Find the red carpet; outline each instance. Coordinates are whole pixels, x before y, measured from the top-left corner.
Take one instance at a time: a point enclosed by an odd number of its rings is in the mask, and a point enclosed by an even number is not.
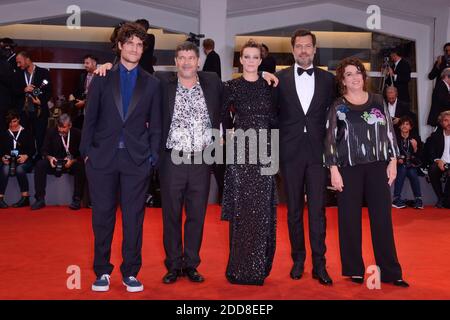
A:
[[[361,286],[350,282],[341,276],[337,227],[337,212],[335,208],[328,208],[327,246],[328,270],[335,283],[333,287],[323,287],[311,278],[311,263],[309,255],[306,264],[306,273],[300,281],[292,281],[288,276],[291,265],[285,206],[278,207],[278,218],[277,249],[272,273],[263,287],[230,285],[224,277],[228,252],[228,223],[220,221],[220,207],[212,204],[208,209],[201,255],[202,262],[198,270],[207,278],[204,284],[194,284],[183,278],[173,285],[163,285],[161,279],[165,272],[163,263],[164,253],[162,242],[162,225],[160,209],[147,209],[144,231],[143,266],[138,277],[145,285],[144,293],[127,293],[121,282],[119,269],[121,258],[121,221],[119,217],[113,245],[112,258],[115,269],[112,275],[111,291],[104,293],[91,293],[90,286],[95,277],[91,267],[93,255],[93,236],[90,223],[91,213],[87,208],[75,213],[64,207],[49,207],[37,212],[32,212],[28,209],[9,209],[0,211],[0,299],[248,299],[252,300],[269,299],[295,300],[300,299],[450,299],[450,210],[437,210],[431,207],[421,211],[410,209],[393,211],[395,234],[399,259],[403,267],[405,279],[412,285],[408,290],[382,283],[381,290],[369,290],[365,285]],[[366,267],[374,263],[367,214],[364,212],[363,227],[364,239],[363,244]],[[81,289],[69,290],[66,286],[68,275],[66,271],[69,265],[78,265],[81,269]]]

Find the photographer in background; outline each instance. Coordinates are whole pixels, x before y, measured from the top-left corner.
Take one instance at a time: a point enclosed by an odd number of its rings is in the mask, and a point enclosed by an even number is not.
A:
[[[440,208],[450,208],[450,176],[449,178],[450,170],[450,110],[442,112],[437,119],[442,129],[442,130],[439,129],[432,133],[430,137],[427,139],[425,147],[427,159],[430,164],[428,172],[433,189],[438,199],[435,207]],[[443,191],[442,187],[442,180],[445,180],[445,186]]]
[[[409,83],[411,79],[411,69],[410,65],[401,55],[401,50],[397,48],[391,50],[390,54],[390,58],[393,64],[393,65],[388,68],[386,77],[384,82],[389,86],[395,86],[398,90],[398,99],[405,102],[410,103],[409,87]]]
[[[0,59],[6,61],[10,66],[13,72],[21,71],[20,70],[20,69],[17,65],[16,60],[16,56],[15,49],[17,45],[16,44],[11,38],[4,38],[0,39]]]
[[[15,177],[16,175],[22,196],[18,202],[12,205],[14,207],[20,207],[29,206],[29,185],[27,177],[27,172],[29,172],[32,166],[31,158],[35,152],[34,140],[30,130],[26,129],[20,125],[20,120],[19,113],[15,110],[9,110],[5,118],[8,129],[0,131],[0,154],[1,158],[0,171],[0,209],[8,208],[8,204],[4,201],[4,197],[10,175]]]
[[[432,71],[429,73],[428,77],[431,81],[437,78],[441,75],[443,70],[450,67],[450,42],[449,42],[444,45],[443,51],[444,49],[444,55],[438,57],[435,63],[434,63]]]
[[[427,122],[427,124],[433,127],[438,127],[438,117],[443,111],[450,110],[450,67],[443,70],[440,80],[436,81],[435,88],[433,89],[431,106]]]
[[[400,155],[397,161],[397,176],[395,181],[393,207],[398,208],[406,208],[406,201],[401,198],[401,194],[406,177],[408,178],[415,198],[414,201],[414,208],[419,209],[423,209],[423,202],[417,168],[421,165],[421,160],[422,142],[419,135],[411,133],[415,123],[412,118],[408,116],[404,116],[399,119],[398,124],[399,130],[397,133],[397,143],[400,151]]]
[[[84,118],[86,99],[91,81],[94,75],[93,73],[97,67],[98,59],[92,55],[88,54],[89,55],[84,56],[83,61],[85,71],[81,74],[78,87],[74,94],[75,101],[74,105],[77,111],[77,115],[73,122],[73,126],[81,130],[82,128]]]
[[[36,66],[33,62],[30,55],[27,52],[23,51],[16,55],[17,66],[22,70],[15,73],[13,88],[16,98],[16,108],[19,110],[22,122],[25,127],[31,129],[36,140],[37,152],[40,155],[48,123],[49,113],[48,102],[51,97],[52,91],[49,70]],[[38,160],[40,157],[36,157]]]
[[[66,113],[59,116],[57,123],[57,128],[49,128],[47,132],[42,150],[43,159],[39,160],[36,165],[34,178],[36,191],[35,195],[36,201],[30,209],[37,210],[45,207],[45,198],[46,178],[47,174],[52,174],[59,177],[64,173],[68,173],[74,176],[74,186],[73,201],[68,207],[73,210],[77,210],[81,208],[81,199],[83,192],[85,177],[85,172],[84,163],[81,158],[79,150],[81,135],[81,130],[72,127],[72,123],[70,117]]]

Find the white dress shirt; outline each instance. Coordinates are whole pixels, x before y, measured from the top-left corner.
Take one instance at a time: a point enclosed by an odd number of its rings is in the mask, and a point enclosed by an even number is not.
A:
[[[315,86],[315,77],[314,72],[312,75],[308,75],[305,71],[300,77],[297,72],[297,68],[302,68],[295,62],[294,72],[295,82],[297,94],[298,97],[305,115],[308,111],[314,94]],[[306,70],[313,68],[313,65],[310,65]]]
[[[394,63],[395,67],[394,65],[394,73],[396,69],[398,65],[398,64],[401,60],[401,58],[396,62]],[[397,79],[397,76],[399,75],[395,74],[394,74],[393,78],[394,76],[394,81],[398,80]]]
[[[444,150],[443,154],[441,158],[445,163],[450,163],[450,135],[445,135],[445,132],[443,132],[445,141]]]
[[[397,98],[393,104],[388,103],[388,107],[389,113],[392,119],[393,118],[395,117],[397,103],[398,99]]]

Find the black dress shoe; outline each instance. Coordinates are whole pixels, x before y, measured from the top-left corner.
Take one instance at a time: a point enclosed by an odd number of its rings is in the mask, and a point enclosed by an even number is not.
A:
[[[353,282],[359,284],[363,284],[364,282],[364,277],[360,276],[351,276],[350,279]]]
[[[178,277],[182,275],[182,274],[181,270],[171,270],[173,271],[169,271],[163,278],[163,283],[167,284],[171,284],[177,281]]]
[[[69,206],[70,209],[73,210],[80,210],[81,208],[81,200],[77,198],[75,198]]]
[[[313,279],[314,279],[318,280],[320,284],[327,286],[330,286],[334,283],[325,269],[324,269],[318,272],[313,271],[312,274]]]
[[[31,207],[31,210],[38,210],[44,208],[46,206],[45,201],[44,199],[37,199],[33,204]]]
[[[303,264],[295,264],[295,262],[292,268],[290,273],[290,277],[294,280],[298,280],[302,278],[304,270],[304,268]]]
[[[392,284],[399,287],[408,288],[409,286],[409,284],[405,281],[403,279],[399,279],[399,280],[394,281]]]
[[[0,209],[5,209],[9,207],[7,203],[5,202],[3,197],[1,197],[0,200]]]
[[[204,281],[204,277],[200,274],[198,272],[195,268],[185,268],[187,269],[183,269],[183,274],[188,277],[190,281],[195,282],[202,282]]]
[[[30,205],[29,196],[22,196],[20,200],[12,205],[15,208],[25,207]]]

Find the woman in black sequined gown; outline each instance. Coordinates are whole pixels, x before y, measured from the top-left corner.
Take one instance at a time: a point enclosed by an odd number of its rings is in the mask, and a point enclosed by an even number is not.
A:
[[[222,219],[230,222],[229,228],[230,236],[230,251],[226,274],[228,281],[235,284],[245,284],[262,285],[270,272],[275,251],[276,221],[276,190],[275,175],[262,175],[260,170],[270,164],[262,164],[258,155],[256,163],[249,163],[249,143],[245,144],[245,164],[237,164],[235,160],[243,158],[244,154],[238,152],[235,143],[235,158],[233,164],[227,164],[225,177],[222,212]],[[260,45],[250,40],[243,48],[241,52],[241,60],[244,70],[243,77],[225,82],[225,113],[232,107],[235,113],[234,131],[237,136],[239,129],[247,132],[254,129],[258,136],[265,135],[267,139],[267,150],[261,152],[270,155],[270,125],[274,123],[273,90],[262,78],[258,77],[257,69],[261,61]]]

